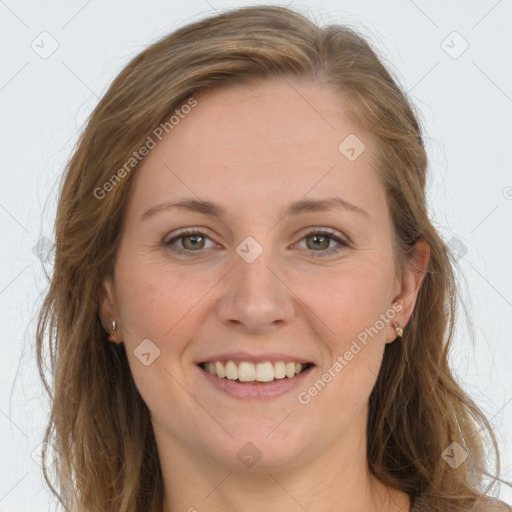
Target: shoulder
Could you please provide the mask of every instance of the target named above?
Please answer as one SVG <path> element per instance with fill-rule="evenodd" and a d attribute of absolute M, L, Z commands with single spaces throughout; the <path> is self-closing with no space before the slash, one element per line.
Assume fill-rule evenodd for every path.
<path fill-rule="evenodd" d="M 450 511 L 457 512 L 512 512 L 512 507 L 501 501 L 495 498 L 489 497 L 481 497 L 468 506 L 463 508 L 458 508 L 456 507 L 450 508 Z M 446 512 L 446 505 L 442 506 L 438 503 L 433 505 L 432 500 L 425 495 L 418 495 L 412 499 L 412 504 L 409 512 Z"/>

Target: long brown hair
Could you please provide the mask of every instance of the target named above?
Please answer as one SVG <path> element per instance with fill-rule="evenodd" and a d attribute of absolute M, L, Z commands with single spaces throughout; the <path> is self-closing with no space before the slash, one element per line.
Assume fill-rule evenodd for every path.
<path fill-rule="evenodd" d="M 91 115 L 66 170 L 59 199 L 55 230 L 56 242 L 55 264 L 51 284 L 40 314 L 37 336 L 38 367 L 51 401 L 51 412 L 43 446 L 51 445 L 56 455 L 53 476 L 46 459 L 45 479 L 67 511 L 161 512 L 163 484 L 149 412 L 132 379 L 123 344 L 110 343 L 97 313 L 101 279 L 112 272 L 127 199 L 136 165 L 127 168 L 126 162 L 147 143 L 148 137 L 197 91 L 226 84 L 277 76 L 309 80 L 337 91 L 347 104 L 351 120 L 374 137 L 378 148 L 378 168 L 387 193 L 394 229 L 396 258 L 399 269 L 410 263 L 413 244 L 422 237 L 431 247 L 430 262 L 413 313 L 400 341 L 387 346 L 378 380 L 371 395 L 367 437 L 367 457 L 370 470 L 381 482 L 415 496 L 420 494 L 429 511 L 475 510 L 484 503 L 487 456 L 494 453 L 495 475 L 500 471 L 496 439 L 486 418 L 454 380 L 447 358 L 454 329 L 457 293 L 449 250 L 428 219 L 425 197 L 427 161 L 420 126 L 410 102 L 365 39 L 347 27 L 336 24 L 321 28 L 297 12 L 281 7 L 261 6 L 236 9 L 190 24 L 157 41 L 132 60 L 116 78 Z M 450 443 L 458 443 L 469 455 L 465 463 L 453 469 L 441 456 Z"/>

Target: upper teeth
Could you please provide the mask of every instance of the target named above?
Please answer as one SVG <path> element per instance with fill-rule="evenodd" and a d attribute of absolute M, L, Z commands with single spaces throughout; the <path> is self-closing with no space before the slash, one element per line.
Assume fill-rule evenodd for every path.
<path fill-rule="evenodd" d="M 302 363 L 290 362 L 286 363 L 282 361 L 273 362 L 265 362 L 254 364 L 250 362 L 244 362 L 236 363 L 230 360 L 225 363 L 220 361 L 205 363 L 205 368 L 208 372 L 221 378 L 226 378 L 230 380 L 238 380 L 246 382 L 256 381 L 263 382 L 269 382 L 275 379 L 281 379 L 285 377 L 291 378 L 298 374 L 302 371 L 303 367 Z"/>

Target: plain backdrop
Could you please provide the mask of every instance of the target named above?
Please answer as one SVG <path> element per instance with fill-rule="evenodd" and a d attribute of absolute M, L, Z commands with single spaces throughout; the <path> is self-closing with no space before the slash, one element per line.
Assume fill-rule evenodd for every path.
<path fill-rule="evenodd" d="M 0 45 L 2 57 L 0 69 L 0 219 L 2 242 L 0 261 L 0 512 L 49 510 L 53 503 L 43 483 L 37 454 L 49 409 L 39 382 L 34 355 L 34 328 L 36 315 L 48 283 L 43 269 L 52 270 L 44 261 L 51 239 L 59 180 L 84 121 L 115 76 L 130 59 L 152 41 L 186 23 L 224 9 L 250 4 L 224 0 L 176 2 L 169 0 L 122 1 L 74 0 L 43 2 L 19 0 L 0 0 Z M 436 226 L 457 255 L 462 294 L 475 329 L 473 342 L 461 317 L 457 337 L 451 358 L 455 372 L 465 388 L 488 415 L 497 431 L 503 454 L 503 479 L 512 480 L 512 228 L 512 167 L 510 154 L 512 135 L 512 1 L 424 0 L 345 0 L 293 1 L 290 5 L 323 23 L 340 22 L 360 30 L 377 48 L 418 109 L 424 128 L 430 160 L 429 207 Z M 501 486 L 501 498 L 512 504 L 512 489 Z"/>

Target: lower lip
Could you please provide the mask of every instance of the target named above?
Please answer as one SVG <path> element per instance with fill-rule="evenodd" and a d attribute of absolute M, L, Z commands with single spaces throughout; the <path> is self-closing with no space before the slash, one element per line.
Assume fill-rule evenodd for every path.
<path fill-rule="evenodd" d="M 233 397 L 240 399 L 271 399 L 283 395 L 292 391 L 300 385 L 311 371 L 314 367 L 312 366 L 301 373 L 292 378 L 287 378 L 279 379 L 266 383 L 251 384 L 249 383 L 240 383 L 236 381 L 218 377 L 206 371 L 199 367 L 197 367 L 207 381 L 217 389 Z"/>

